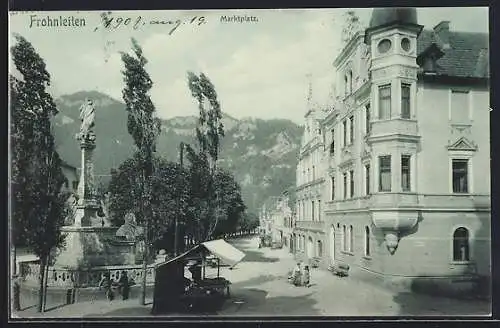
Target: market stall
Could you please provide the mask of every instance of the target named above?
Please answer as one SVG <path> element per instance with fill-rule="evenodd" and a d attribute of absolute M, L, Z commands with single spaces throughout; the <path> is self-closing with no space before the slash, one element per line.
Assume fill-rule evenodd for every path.
<path fill-rule="evenodd" d="M 153 310 L 155 314 L 162 313 L 204 310 L 214 310 L 219 306 L 223 304 L 224 300 L 230 296 L 230 282 L 219 274 L 222 263 L 233 267 L 242 260 L 245 254 L 221 239 L 201 243 L 184 253 L 172 259 L 157 264 L 156 268 Z M 213 277 L 207 277 L 207 269 L 214 260 L 217 264 L 217 275 Z"/>

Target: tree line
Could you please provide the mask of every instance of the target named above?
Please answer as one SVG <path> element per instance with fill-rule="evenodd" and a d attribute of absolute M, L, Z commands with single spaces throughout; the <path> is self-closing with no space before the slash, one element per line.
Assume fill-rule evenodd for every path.
<path fill-rule="evenodd" d="M 220 150 L 220 142 L 224 135 L 221 109 L 214 86 L 206 75 L 187 72 L 187 84 L 199 107 L 199 118 L 196 130 L 196 144 L 179 144 L 180 156 L 179 163 L 169 162 L 156 152 L 156 144 L 160 129 L 160 121 L 157 117 L 155 107 L 149 95 L 153 82 L 145 69 L 147 61 L 139 44 L 132 38 L 132 53 L 121 53 L 124 68 L 122 72 L 124 84 L 123 97 L 128 115 L 127 127 L 136 147 L 136 153 L 111 172 L 112 178 L 109 186 L 111 222 L 117 226 L 122 224 L 126 213 L 132 212 L 136 215 L 138 224 L 144 227 L 145 251 L 143 260 L 145 270 L 155 248 L 183 250 L 185 235 L 189 240 L 200 242 L 240 230 L 253 230 L 258 224 L 258 219 L 253 215 L 246 213 L 240 187 L 231 173 L 217 166 Z M 46 269 L 51 263 L 51 254 L 56 249 L 65 246 L 64 235 L 60 232 L 69 211 L 66 201 L 69 195 L 62 190 L 65 180 L 52 132 L 51 120 L 58 112 L 55 102 L 47 89 L 50 85 L 50 76 L 44 62 L 28 40 L 19 35 L 15 35 L 16 43 L 10 48 L 13 62 L 20 76 L 10 75 L 10 177 L 11 251 L 14 259 L 17 245 L 23 245 L 40 258 L 39 293 L 38 311 L 43 311 L 46 280 Z M 145 278 L 140 302 L 145 303 Z M 15 260 L 10 264 L 15 272 Z"/>

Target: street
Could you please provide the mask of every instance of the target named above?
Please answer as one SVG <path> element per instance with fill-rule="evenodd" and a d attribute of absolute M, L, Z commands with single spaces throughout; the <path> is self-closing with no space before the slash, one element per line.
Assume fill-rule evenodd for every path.
<path fill-rule="evenodd" d="M 231 241 L 233 245 L 246 253 L 245 259 L 232 270 L 225 267 L 221 268 L 221 275 L 231 281 L 231 297 L 217 314 L 224 316 L 357 316 L 466 315 L 488 315 L 490 311 L 489 303 L 485 301 L 439 298 L 411 293 L 396 293 L 368 283 L 352 280 L 348 277 L 341 278 L 334 276 L 329 272 L 321 269 L 311 269 L 311 287 L 295 287 L 287 282 L 287 273 L 295 264 L 293 257 L 286 249 L 274 250 L 267 248 L 258 249 L 258 237 L 250 237 Z M 111 302 L 104 300 L 85 302 L 59 307 L 40 315 L 32 308 L 16 313 L 20 317 L 75 317 L 88 318 L 95 317 L 150 316 L 151 304 L 153 300 L 149 299 L 149 305 L 141 307 L 136 299 L 123 300 L 117 299 Z M 207 270 L 207 276 L 216 275 L 216 268 Z"/>

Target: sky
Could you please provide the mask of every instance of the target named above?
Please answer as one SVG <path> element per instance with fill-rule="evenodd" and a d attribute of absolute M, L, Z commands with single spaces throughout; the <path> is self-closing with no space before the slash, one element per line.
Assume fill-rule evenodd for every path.
<path fill-rule="evenodd" d="M 11 13 L 9 18 L 10 36 L 17 32 L 29 40 L 45 62 L 52 79 L 50 91 L 54 97 L 75 92 L 97 90 L 121 101 L 123 85 L 121 51 L 129 52 L 132 36 L 139 42 L 148 61 L 146 68 L 154 83 L 150 94 L 160 117 L 165 118 L 197 114 L 198 108 L 187 87 L 187 72 L 205 73 L 214 84 L 223 111 L 236 118 L 253 117 L 265 119 L 285 118 L 300 124 L 306 111 L 309 82 L 308 73 L 312 76 L 313 99 L 318 103 L 325 102 L 332 85 L 334 71 L 332 64 L 341 49 L 341 33 L 346 9 L 329 9 L 267 10 L 159 11 L 142 11 L 112 12 L 111 28 L 103 28 L 99 12 L 27 12 Z M 449 8 L 417 8 L 419 23 L 430 29 L 443 20 L 451 21 L 450 28 L 457 31 L 488 32 L 488 9 L 475 7 Z M 38 27 L 35 19 L 60 17 L 85 18 L 85 27 Z M 255 16 L 258 22 L 221 22 L 221 16 Z M 354 9 L 365 27 L 368 23 L 372 9 Z M 184 23 L 171 32 L 176 25 L 168 23 L 179 20 Z M 15 71 L 10 60 L 10 72 Z M 133 24 L 140 21 L 135 30 Z M 165 24 L 150 24 L 161 21 Z"/>

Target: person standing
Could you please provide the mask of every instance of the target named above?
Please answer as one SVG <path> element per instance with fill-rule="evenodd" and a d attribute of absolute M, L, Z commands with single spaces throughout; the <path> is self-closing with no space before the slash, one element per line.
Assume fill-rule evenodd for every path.
<path fill-rule="evenodd" d="M 303 277 L 302 285 L 308 287 L 310 287 L 310 270 L 308 265 L 307 264 L 304 268 Z"/>
<path fill-rule="evenodd" d="M 109 272 L 105 272 L 99 284 L 99 290 L 101 290 L 101 288 L 104 288 L 106 296 L 109 301 L 111 301 L 114 299 L 114 295 L 112 290 L 110 274 Z"/>
<path fill-rule="evenodd" d="M 128 276 L 126 271 L 124 270 L 123 270 L 119 280 L 119 284 L 122 292 L 123 300 L 127 300 L 129 297 L 130 286 Z"/>
<path fill-rule="evenodd" d="M 302 274 L 301 271 L 301 264 L 299 261 L 294 269 L 293 274 L 293 284 L 296 286 L 300 286 L 301 284 L 301 278 Z"/>

